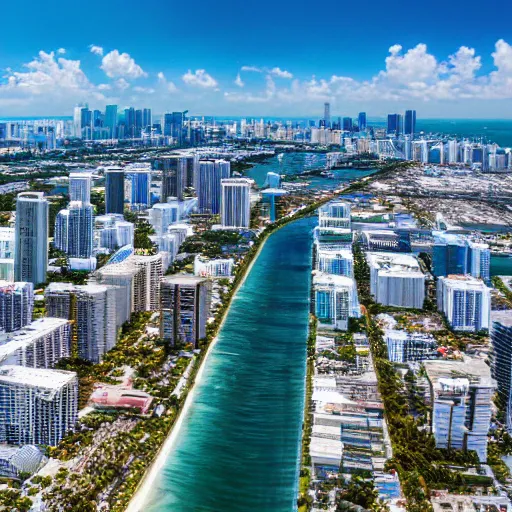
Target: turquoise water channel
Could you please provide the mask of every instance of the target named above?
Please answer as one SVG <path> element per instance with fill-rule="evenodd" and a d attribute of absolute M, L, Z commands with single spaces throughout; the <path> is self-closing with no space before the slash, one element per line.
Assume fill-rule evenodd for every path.
<path fill-rule="evenodd" d="M 296 503 L 300 445 L 303 414 L 312 235 L 315 219 L 304 219 L 288 225 L 270 236 L 241 288 L 234 299 L 216 345 L 206 363 L 202 381 L 197 387 L 193 404 L 188 412 L 178 439 L 153 490 L 146 508 L 147 512 L 166 511 L 178 512 L 185 511 L 253 511 L 292 512 Z"/>

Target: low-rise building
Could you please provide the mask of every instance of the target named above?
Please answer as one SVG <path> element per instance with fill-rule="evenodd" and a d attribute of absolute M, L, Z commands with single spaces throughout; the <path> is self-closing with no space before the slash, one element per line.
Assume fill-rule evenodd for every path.
<path fill-rule="evenodd" d="M 403 330 L 386 329 L 384 333 L 384 340 L 387 346 L 389 360 L 396 363 L 402 363 L 414 361 L 420 361 L 437 357 L 437 344 L 435 339 L 431 334 L 418 332 L 411 333 Z"/>

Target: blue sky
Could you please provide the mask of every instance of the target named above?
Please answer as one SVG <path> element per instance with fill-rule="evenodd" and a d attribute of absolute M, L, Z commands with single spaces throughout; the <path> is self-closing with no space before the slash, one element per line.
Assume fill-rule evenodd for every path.
<path fill-rule="evenodd" d="M 380 1 L 348 2 L 329 0 L 318 2 L 263 1 L 247 3 L 223 0 L 186 2 L 89 0 L 85 3 L 25 0 L 22 10 L 12 1 L 2 6 L 2 37 L 0 45 L 0 115 L 68 115 L 77 102 L 87 102 L 91 108 L 102 108 L 109 103 L 153 108 L 156 113 L 187 108 L 192 114 L 267 116 L 320 116 L 324 100 L 331 102 L 333 115 L 354 115 L 361 109 L 375 116 L 414 107 L 422 117 L 512 117 L 512 2 L 489 0 L 484 5 L 462 0 L 415 2 L 400 0 L 388 3 Z"/>

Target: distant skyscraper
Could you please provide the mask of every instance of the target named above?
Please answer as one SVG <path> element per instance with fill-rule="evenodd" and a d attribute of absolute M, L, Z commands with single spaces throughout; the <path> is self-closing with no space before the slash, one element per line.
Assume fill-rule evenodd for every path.
<path fill-rule="evenodd" d="M 230 177 L 230 162 L 223 160 L 200 160 L 197 181 L 198 207 L 201 213 L 219 214 L 221 202 L 221 180 Z"/>
<path fill-rule="evenodd" d="M 74 110 L 73 121 L 73 135 L 78 138 L 82 138 L 82 105 L 77 105 L 79 106 L 75 106 Z"/>
<path fill-rule="evenodd" d="M 48 263 L 48 203 L 42 192 L 25 192 L 18 195 L 16 205 L 15 250 L 15 280 L 39 284 L 45 282 Z"/>
<path fill-rule="evenodd" d="M 389 114 L 387 124 L 387 134 L 392 135 L 398 136 L 402 134 L 403 130 L 403 118 L 401 114 Z"/>
<path fill-rule="evenodd" d="M 330 127 L 330 121 L 331 123 L 330 116 L 330 103 L 326 102 L 325 104 L 324 102 L 324 126 L 326 127 Z"/>
<path fill-rule="evenodd" d="M 249 227 L 250 223 L 250 191 L 252 180 L 245 178 L 230 178 L 221 180 L 222 193 L 221 204 L 221 225 L 227 227 Z"/>
<path fill-rule="evenodd" d="M 125 122 L 125 138 L 135 138 L 135 108 L 131 107 L 124 110 Z"/>
<path fill-rule="evenodd" d="M 92 112 L 87 106 L 81 109 L 81 124 L 82 138 L 89 140 L 92 139 Z"/>
<path fill-rule="evenodd" d="M 92 174 L 87 172 L 80 172 L 76 173 L 72 172 L 69 176 L 69 191 L 70 201 L 80 201 L 85 204 L 89 204 L 90 202 L 92 179 Z"/>
<path fill-rule="evenodd" d="M 358 116 L 358 123 L 359 131 L 362 132 L 366 131 L 367 127 L 367 116 L 365 112 L 360 112 Z"/>
<path fill-rule="evenodd" d="M 164 278 L 161 284 L 160 337 L 172 345 L 192 343 L 196 347 L 199 340 L 206 336 L 206 324 L 208 316 L 208 291 L 209 283 L 207 279 L 193 276 L 181 276 L 178 275 Z"/>
<path fill-rule="evenodd" d="M 152 114 L 151 109 L 147 108 L 143 108 L 142 126 L 144 130 L 149 129 L 150 131 L 152 124 Z"/>
<path fill-rule="evenodd" d="M 117 135 L 117 109 L 118 109 L 117 105 L 107 105 L 105 111 L 105 118 L 104 125 L 109 131 L 109 138 L 115 138 Z"/>
<path fill-rule="evenodd" d="M 106 213 L 112 213 L 123 214 L 124 210 L 124 172 L 123 168 L 117 167 L 113 167 L 105 169 L 105 205 Z"/>
<path fill-rule="evenodd" d="M 409 135 L 413 138 L 416 131 L 416 111 L 414 110 L 408 110 L 405 112 L 404 133 L 405 135 Z"/>
<path fill-rule="evenodd" d="M 142 129 L 143 127 L 143 113 L 141 109 L 135 111 L 135 137 L 140 138 Z"/>
<path fill-rule="evenodd" d="M 462 275 L 468 273 L 468 246 L 465 239 L 457 235 L 444 233 L 436 236 L 433 247 L 433 272 L 436 277 L 445 276 L 452 274 L 458 274 Z"/>
<path fill-rule="evenodd" d="M 342 129 L 345 131 L 347 131 L 351 132 L 353 128 L 353 125 L 352 118 L 348 117 L 344 117 L 343 120 L 343 125 Z"/>

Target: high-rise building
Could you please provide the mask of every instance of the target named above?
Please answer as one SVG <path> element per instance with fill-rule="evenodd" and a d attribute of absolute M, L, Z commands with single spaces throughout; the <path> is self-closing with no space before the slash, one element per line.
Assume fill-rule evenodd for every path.
<path fill-rule="evenodd" d="M 432 423 L 431 427 L 437 447 L 441 448 L 471 450 L 475 450 L 481 462 L 485 462 L 487 458 L 487 450 L 488 434 L 492 413 L 492 400 L 496 387 L 496 382 L 491 378 L 489 366 L 482 359 L 470 358 L 466 356 L 463 361 L 423 361 L 430 387 L 430 392 L 432 411 Z"/>
<path fill-rule="evenodd" d="M 445 276 L 451 274 L 466 274 L 468 261 L 468 246 L 465 239 L 458 235 L 443 233 L 436 236 L 433 247 L 433 272 L 436 277 Z"/>
<path fill-rule="evenodd" d="M 155 231 L 156 236 L 161 236 L 166 233 L 169 226 L 170 225 L 179 221 L 180 216 L 179 207 L 177 204 L 167 203 L 156 203 L 149 211 L 149 221 Z"/>
<path fill-rule="evenodd" d="M 323 248 L 321 244 L 317 244 L 316 265 L 317 270 L 325 273 L 344 276 L 352 278 L 353 276 L 353 255 L 351 250 L 347 248 Z"/>
<path fill-rule="evenodd" d="M 161 285 L 160 333 L 160 337 L 172 345 L 192 343 L 197 348 L 198 341 L 206 336 L 206 325 L 209 311 L 209 290 L 210 284 L 207 279 L 193 276 L 177 275 L 163 278 Z"/>
<path fill-rule="evenodd" d="M 92 124 L 93 120 L 92 115 L 92 111 L 86 106 L 81 109 L 81 124 L 82 138 L 88 140 L 92 139 Z"/>
<path fill-rule="evenodd" d="M 350 228 L 351 222 L 351 207 L 349 203 L 338 201 L 333 201 L 324 206 L 319 209 L 319 227 Z"/>
<path fill-rule="evenodd" d="M 73 121 L 73 135 L 77 138 L 82 138 L 82 105 L 77 105 L 79 106 L 75 106 L 74 110 Z"/>
<path fill-rule="evenodd" d="M 86 172 L 72 172 L 69 176 L 69 191 L 70 201 L 80 201 L 85 204 L 89 204 L 90 202 L 92 181 L 92 173 Z"/>
<path fill-rule="evenodd" d="M 99 284 L 111 286 L 115 290 L 116 296 L 116 324 L 119 329 L 125 322 L 129 321 L 132 313 L 138 311 L 144 311 L 144 304 L 140 304 L 144 298 L 143 295 L 142 285 L 145 280 L 144 274 L 146 269 L 136 266 L 128 259 L 119 263 L 105 265 L 95 272 L 92 279 Z"/>
<path fill-rule="evenodd" d="M 93 206 L 90 204 L 85 204 L 80 201 L 71 201 L 66 209 L 62 210 L 57 214 L 55 224 L 55 238 L 54 242 L 56 247 L 64 252 L 71 258 L 90 258 L 93 253 Z"/>
<path fill-rule="evenodd" d="M 131 195 L 130 208 L 135 211 L 145 210 L 151 206 L 151 170 L 144 168 L 138 168 L 131 166 L 126 168 L 126 176 L 130 183 L 131 189 Z"/>
<path fill-rule="evenodd" d="M 221 203 L 221 180 L 226 179 L 230 177 L 230 162 L 223 160 L 200 160 L 197 179 L 197 184 L 198 206 L 201 213 L 219 214 Z"/>
<path fill-rule="evenodd" d="M 136 134 L 135 129 L 135 109 L 132 107 L 124 109 L 124 113 L 125 133 L 125 138 L 135 138 Z"/>
<path fill-rule="evenodd" d="M 330 103 L 326 102 L 325 104 L 324 102 L 324 117 L 323 119 L 324 123 L 323 123 L 326 128 L 330 127 L 331 120 L 330 113 Z"/>
<path fill-rule="evenodd" d="M 0 331 L 11 332 L 20 329 L 31 322 L 34 304 L 33 284 L 26 282 L 12 282 L 0 281 Z"/>
<path fill-rule="evenodd" d="M 358 124 L 359 132 L 365 132 L 367 128 L 367 117 L 366 112 L 360 112 L 358 115 Z"/>
<path fill-rule="evenodd" d="M 378 303 L 389 306 L 422 309 L 425 297 L 425 278 L 415 257 L 399 253 L 383 252 L 367 252 L 366 256 L 370 270 L 370 292 Z"/>
<path fill-rule="evenodd" d="M 503 311 L 493 311 L 491 318 L 492 322 L 490 332 L 491 347 L 490 356 L 492 377 L 497 381 L 497 391 L 503 406 L 506 412 L 506 423 L 508 431 L 512 431 L 512 311 L 507 310 Z"/>
<path fill-rule="evenodd" d="M 151 109 L 147 108 L 143 108 L 142 119 L 142 128 L 145 130 L 150 130 L 152 125 L 152 113 Z"/>
<path fill-rule="evenodd" d="M 154 168 L 162 171 L 161 195 L 160 202 L 165 202 L 168 197 L 174 197 L 181 201 L 183 198 L 183 194 L 184 190 L 187 186 L 187 171 L 188 165 L 187 158 L 179 155 L 173 155 L 157 158 L 154 162 Z"/>
<path fill-rule="evenodd" d="M 105 116 L 104 127 L 108 129 L 108 134 L 109 138 L 117 138 L 117 111 L 118 109 L 117 105 L 107 105 L 105 111 Z"/>
<path fill-rule="evenodd" d="M 143 126 L 143 113 L 141 109 L 135 111 L 135 137 L 140 139 Z"/>
<path fill-rule="evenodd" d="M 406 135 L 410 135 L 412 139 L 413 138 L 416 131 L 416 111 L 414 110 L 407 110 L 405 113 L 404 130 L 404 134 Z"/>
<path fill-rule="evenodd" d="M 73 320 L 73 336 L 77 339 L 78 357 L 97 363 L 101 361 L 103 354 L 115 346 L 117 333 L 116 324 L 116 293 L 114 287 L 93 284 L 85 285 L 75 285 L 71 283 L 50 283 L 45 292 L 46 308 L 49 316 Z"/>
<path fill-rule="evenodd" d="M 468 241 L 468 271 L 471 276 L 482 279 L 488 283 L 490 280 L 490 263 L 491 255 L 489 245 L 484 243 L 479 243 L 472 241 Z"/>
<path fill-rule="evenodd" d="M 163 275 L 163 255 L 159 252 L 157 255 L 145 256 L 134 255 L 130 257 L 129 261 L 138 267 L 143 269 L 140 285 L 138 286 L 137 291 L 143 307 L 142 311 L 157 311 L 160 304 L 160 296 L 161 282 Z"/>
<path fill-rule="evenodd" d="M 401 114 L 389 114 L 387 122 L 387 131 L 388 135 L 398 136 L 403 133 L 403 118 Z"/>
<path fill-rule="evenodd" d="M 448 322 L 454 330 L 476 332 L 490 328 L 491 299 L 490 294 L 490 289 L 480 280 L 470 276 L 456 275 L 447 275 L 449 276 L 439 278 L 437 282 L 437 302 L 438 310 L 444 313 Z"/>
<path fill-rule="evenodd" d="M 54 446 L 74 427 L 78 417 L 78 382 L 76 373 L 67 371 L 32 368 L 7 365 L 0 367 L 0 443 L 15 445 L 32 444 Z"/>
<path fill-rule="evenodd" d="M 245 227 L 249 227 L 250 223 L 250 191 L 253 181 L 247 178 L 228 178 L 221 180 L 222 195 L 221 200 L 221 224 L 225 227 L 234 227 L 238 228 Z"/>
<path fill-rule="evenodd" d="M 15 241 L 15 257 L 14 276 L 16 281 L 30 282 L 35 285 L 45 282 L 48 263 L 48 203 L 42 192 L 24 192 L 17 195 L 16 210 Z"/>
<path fill-rule="evenodd" d="M 352 132 L 353 128 L 353 122 L 351 117 L 344 117 L 343 120 L 343 124 L 342 128 L 344 132 L 345 131 Z"/>
<path fill-rule="evenodd" d="M 4 365 L 17 365 L 35 368 L 53 368 L 58 361 L 71 355 L 71 323 L 66 319 L 46 317 L 32 322 L 21 329 L 8 334 L 0 335 L 0 367 Z"/>
<path fill-rule="evenodd" d="M 105 169 L 105 207 L 106 213 L 120 214 L 124 214 L 124 170 L 120 167 L 109 167 Z"/>
<path fill-rule="evenodd" d="M 356 285 L 354 280 L 348 277 L 323 273 L 315 270 L 313 274 L 314 300 L 314 311 L 320 326 L 327 329 L 333 329 L 348 330 L 349 317 L 357 318 L 360 317 L 360 310 Z"/>

